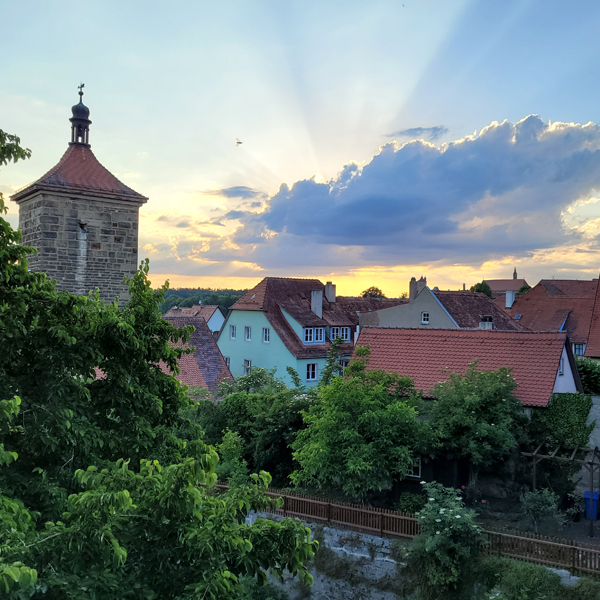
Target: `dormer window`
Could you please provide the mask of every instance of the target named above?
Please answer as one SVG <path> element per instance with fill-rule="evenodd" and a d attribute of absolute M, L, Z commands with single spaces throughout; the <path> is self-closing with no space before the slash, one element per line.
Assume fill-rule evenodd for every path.
<path fill-rule="evenodd" d="M 304 344 L 320 344 L 324 342 L 324 328 L 320 327 L 309 327 L 304 329 Z"/>
<path fill-rule="evenodd" d="M 330 332 L 330 340 L 335 341 L 339 336 L 345 342 L 350 342 L 350 327 L 331 327 Z"/>
<path fill-rule="evenodd" d="M 422 312 L 421 315 L 421 324 L 425 325 L 429 325 L 430 321 L 430 316 L 429 312 Z"/>
<path fill-rule="evenodd" d="M 480 315 L 480 319 L 479 328 L 482 329 L 493 329 L 493 320 L 492 316 L 486 315 Z"/>

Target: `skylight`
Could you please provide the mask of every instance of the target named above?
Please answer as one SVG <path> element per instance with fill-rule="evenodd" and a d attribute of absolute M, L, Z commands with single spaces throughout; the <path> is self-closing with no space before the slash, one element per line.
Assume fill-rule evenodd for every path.
<path fill-rule="evenodd" d="M 514 318 L 516 319 L 514 320 L 520 320 L 522 316 L 522 314 L 518 313 L 520 314 L 516 314 Z"/>

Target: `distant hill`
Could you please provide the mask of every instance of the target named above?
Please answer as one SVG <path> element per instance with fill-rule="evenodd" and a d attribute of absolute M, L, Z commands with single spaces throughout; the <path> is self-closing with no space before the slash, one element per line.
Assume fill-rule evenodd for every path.
<path fill-rule="evenodd" d="M 182 307 L 189 307 L 201 303 L 204 305 L 218 305 L 225 314 L 231 306 L 249 290 L 218 289 L 206 288 L 175 288 L 168 291 L 164 302 L 160 307 L 160 311 L 163 315 L 171 308 L 176 305 Z"/>

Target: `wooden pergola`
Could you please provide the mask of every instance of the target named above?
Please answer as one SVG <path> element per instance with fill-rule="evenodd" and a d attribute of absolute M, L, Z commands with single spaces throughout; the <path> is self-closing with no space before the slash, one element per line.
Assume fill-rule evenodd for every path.
<path fill-rule="evenodd" d="M 590 509 L 589 513 L 590 529 L 590 538 L 594 537 L 593 501 L 594 499 L 594 469 L 600 466 L 600 449 L 596 446 L 593 450 L 586 447 L 564 448 L 567 452 L 565 456 L 559 456 L 558 454 L 562 447 L 562 444 L 555 445 L 550 453 L 542 455 L 541 451 L 547 443 L 543 442 L 532 452 L 521 452 L 521 456 L 533 458 L 532 467 L 532 490 L 536 491 L 537 464 L 546 459 L 556 461 L 568 462 L 574 464 L 579 464 L 586 468 L 590 475 Z M 578 453 L 582 453 L 586 456 L 583 458 L 577 458 Z"/>

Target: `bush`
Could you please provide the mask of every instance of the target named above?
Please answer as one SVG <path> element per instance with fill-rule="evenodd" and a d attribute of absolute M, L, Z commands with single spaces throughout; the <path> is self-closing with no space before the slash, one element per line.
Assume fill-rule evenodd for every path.
<path fill-rule="evenodd" d="M 565 600 L 567 596 L 567 589 L 562 584 L 558 575 L 541 566 L 508 559 L 500 559 L 495 563 L 498 571 L 495 589 L 489 597 L 495 600 Z"/>
<path fill-rule="evenodd" d="M 547 489 L 543 489 L 525 493 L 521 498 L 521 502 L 522 508 L 526 515 L 531 518 L 536 532 L 541 521 L 546 518 L 554 518 L 562 522 L 563 516 L 558 509 L 559 501 L 559 496 L 553 492 Z"/>
<path fill-rule="evenodd" d="M 418 517 L 422 533 L 413 540 L 404 554 L 405 566 L 400 571 L 404 594 L 413 594 L 420 600 L 446 600 L 472 598 L 477 591 L 481 591 L 483 570 L 482 551 L 485 545 L 485 541 L 481 528 L 476 524 L 474 511 L 466 509 L 461 498 L 454 489 L 446 488 L 437 483 L 423 484 L 428 500 Z"/>
<path fill-rule="evenodd" d="M 289 596 L 281 589 L 271 583 L 267 583 L 261 586 L 255 578 L 243 578 L 241 581 L 241 586 L 240 600 L 289 600 Z"/>
<path fill-rule="evenodd" d="M 405 492 L 401 494 L 397 507 L 398 510 L 405 513 L 414 514 L 420 511 L 424 507 L 426 503 L 426 499 L 423 494 Z"/>

